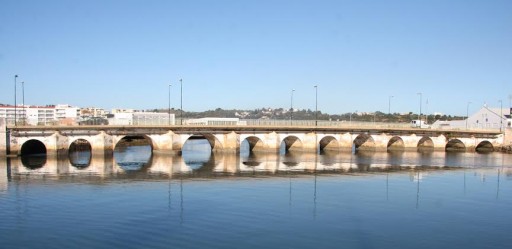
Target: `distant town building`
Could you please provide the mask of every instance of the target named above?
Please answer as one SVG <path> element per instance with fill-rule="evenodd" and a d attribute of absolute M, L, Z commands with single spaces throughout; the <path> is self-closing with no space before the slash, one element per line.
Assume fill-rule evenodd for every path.
<path fill-rule="evenodd" d="M 220 126 L 225 125 L 247 125 L 246 121 L 242 121 L 241 122 L 239 118 L 202 118 L 198 119 L 192 119 L 186 120 L 186 124 L 189 125 L 216 125 Z"/>
<path fill-rule="evenodd" d="M 0 106 L 0 118 L 5 118 L 9 124 L 14 124 L 14 123 L 26 125 L 50 125 L 54 124 L 67 125 L 75 125 L 80 115 L 79 108 L 68 105 L 59 104 L 61 105 L 35 106 L 26 105 L 24 106 L 12 106 L 8 105 Z"/>
<path fill-rule="evenodd" d="M 507 127 L 511 127 L 512 120 L 511 116 L 512 112 L 512 108 L 491 108 L 484 105 L 481 109 L 464 120 L 447 121 L 439 120 L 433 123 L 431 127 L 439 129 L 445 128 L 450 129 L 498 129 Z"/>
<path fill-rule="evenodd" d="M 109 114 L 108 112 L 101 108 L 91 107 L 87 107 L 85 108 L 80 108 L 80 116 L 82 120 L 85 120 L 90 118 L 97 117 L 106 118 L 106 115 Z"/>
<path fill-rule="evenodd" d="M 111 125 L 169 125 L 167 124 L 174 125 L 175 123 L 175 115 L 166 113 L 158 112 L 150 112 L 138 111 L 131 109 L 113 109 L 111 114 L 107 115 L 108 119 L 108 123 Z"/>

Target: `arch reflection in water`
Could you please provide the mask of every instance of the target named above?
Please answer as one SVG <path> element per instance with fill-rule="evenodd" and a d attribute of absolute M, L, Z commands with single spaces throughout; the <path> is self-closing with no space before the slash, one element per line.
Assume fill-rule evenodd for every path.
<path fill-rule="evenodd" d="M 120 140 L 117 144 L 114 150 L 114 156 L 116 164 L 124 171 L 140 171 L 151 165 L 152 153 L 151 141 L 147 138 L 142 136 L 127 136 Z"/>
<path fill-rule="evenodd" d="M 240 164 L 238 169 L 241 173 L 248 172 L 274 173 L 277 169 L 277 163 L 278 157 L 277 153 L 261 152 L 253 151 L 247 154 L 242 154 L 240 157 Z"/>
<path fill-rule="evenodd" d="M 46 149 L 45 145 L 39 140 L 32 139 L 25 142 L 21 147 L 21 161 L 24 166 L 28 169 L 33 170 L 41 168 L 45 165 L 47 160 Z"/>
<path fill-rule="evenodd" d="M 41 155 L 41 154 L 37 155 L 22 155 L 21 157 L 21 161 L 24 167 L 28 169 L 33 170 L 41 168 L 47 163 L 47 158 L 46 154 Z"/>
<path fill-rule="evenodd" d="M 90 143 L 87 140 L 83 139 L 78 139 L 71 144 L 69 149 L 69 153 L 68 155 L 71 165 L 79 169 L 87 168 L 90 164 L 92 156 L 92 151 Z"/>
<path fill-rule="evenodd" d="M 283 154 L 280 155 L 280 162 L 281 162 L 278 167 L 279 172 L 280 171 L 304 171 L 306 167 L 305 166 L 306 162 L 302 160 L 305 155 L 315 155 L 312 153 L 305 153 L 290 151 L 288 151 Z"/>
<path fill-rule="evenodd" d="M 204 138 L 196 138 L 192 139 L 188 139 L 183 146 L 182 151 L 182 155 L 183 161 L 186 167 L 181 170 L 182 173 L 191 172 L 212 172 L 214 169 L 216 164 L 215 161 L 215 156 L 212 151 L 212 147 L 211 143 L 208 139 Z"/>

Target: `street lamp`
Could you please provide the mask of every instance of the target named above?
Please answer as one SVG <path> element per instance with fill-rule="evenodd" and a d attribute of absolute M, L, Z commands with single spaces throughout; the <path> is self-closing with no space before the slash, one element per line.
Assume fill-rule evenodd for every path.
<path fill-rule="evenodd" d="M 468 129 L 468 121 L 469 109 L 469 105 L 473 102 L 468 102 L 467 105 L 466 121 L 466 129 Z"/>
<path fill-rule="evenodd" d="M 352 121 L 352 116 L 353 112 L 351 112 L 349 116 L 349 120 L 350 126 Z M 357 109 L 355 112 L 357 113 Z"/>
<path fill-rule="evenodd" d="M 169 84 L 168 87 L 168 125 L 172 124 L 171 123 L 171 119 L 170 108 L 171 90 L 171 86 L 173 85 Z"/>
<path fill-rule="evenodd" d="M 17 81 L 18 75 L 15 75 L 14 78 L 14 123 L 16 127 L 17 121 L 17 91 L 16 89 L 17 85 Z"/>
<path fill-rule="evenodd" d="M 182 79 L 180 79 L 180 123 L 182 126 L 183 122 L 183 90 Z"/>
<path fill-rule="evenodd" d="M 391 111 L 391 99 L 395 96 L 389 96 L 388 105 L 388 114 L 391 114 L 390 109 Z"/>
<path fill-rule="evenodd" d="M 295 89 L 292 89 L 291 94 L 291 106 L 290 110 L 291 108 L 290 117 L 290 125 L 292 125 L 293 119 L 293 96 Z"/>
<path fill-rule="evenodd" d="M 421 122 L 422 106 L 422 93 L 420 92 L 418 93 L 417 93 L 420 97 L 420 109 L 419 113 L 418 118 L 420 122 L 420 126 L 421 126 Z"/>
<path fill-rule="evenodd" d="M 314 86 L 315 90 L 315 126 L 317 126 L 318 118 L 318 103 L 317 99 L 318 95 L 317 92 L 318 94 L 317 89 L 318 91 L 318 85 L 316 85 Z"/>

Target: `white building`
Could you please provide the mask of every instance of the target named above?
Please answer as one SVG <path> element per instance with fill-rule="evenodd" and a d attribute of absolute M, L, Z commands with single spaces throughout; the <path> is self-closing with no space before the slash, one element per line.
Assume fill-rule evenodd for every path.
<path fill-rule="evenodd" d="M 81 108 L 80 111 L 80 118 L 84 120 L 89 118 L 96 117 L 106 117 L 107 113 L 108 114 L 105 110 L 101 108 L 91 107 L 87 107 L 85 108 Z"/>
<path fill-rule="evenodd" d="M 175 115 L 166 113 L 156 112 L 150 112 L 136 111 L 131 109 L 125 110 L 117 109 L 113 109 L 111 115 L 109 115 L 108 121 L 110 125 L 175 125 Z"/>
<path fill-rule="evenodd" d="M 0 118 L 5 118 L 6 122 L 6 123 L 11 125 L 15 123 L 15 118 L 17 122 L 22 122 L 23 119 L 25 115 L 26 111 L 22 106 L 13 106 L 7 105 L 4 105 L 0 106 Z"/>
<path fill-rule="evenodd" d="M 24 106 L 0 106 L 0 117 L 6 118 L 7 122 L 12 125 L 15 124 L 14 120 L 16 119 L 16 123 L 20 125 L 24 124 L 31 125 L 39 125 L 62 124 L 75 124 L 79 115 L 79 111 L 78 107 L 74 107 L 67 105 L 59 105 L 55 106 L 51 105 L 45 106 L 32 106 L 26 105 Z"/>
<path fill-rule="evenodd" d="M 55 110 L 54 106 L 45 106 L 41 107 L 35 106 L 31 106 L 27 108 L 26 107 L 27 117 L 27 124 L 32 125 L 48 125 L 55 124 L 56 122 L 55 114 Z"/>
<path fill-rule="evenodd" d="M 69 118 L 74 119 L 76 120 L 80 115 L 80 108 L 67 105 L 60 104 L 55 106 L 55 118 L 58 120 Z"/>
<path fill-rule="evenodd" d="M 487 107 L 485 104 L 480 110 L 473 114 L 469 116 L 466 120 L 444 121 L 439 120 L 435 122 L 432 126 L 434 128 L 459 129 L 498 129 L 507 127 L 511 127 L 512 120 L 511 116 L 512 112 L 512 108 L 495 108 Z"/>

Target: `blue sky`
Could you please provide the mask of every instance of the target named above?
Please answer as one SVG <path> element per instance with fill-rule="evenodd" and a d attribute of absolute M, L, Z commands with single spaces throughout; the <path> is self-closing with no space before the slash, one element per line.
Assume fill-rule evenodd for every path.
<path fill-rule="evenodd" d="M 474 111 L 482 105 L 498 106 L 500 98 L 507 107 L 512 88 L 512 1 L 431 0 L 427 1 L 404 0 L 272 1 L 207 1 L 148 1 L 118 0 L 56 1 L 0 0 L 0 103 L 12 104 L 14 100 L 14 75 L 19 74 L 18 81 L 25 81 L 25 103 L 39 105 L 65 103 L 82 107 L 93 106 L 109 109 L 114 107 L 139 109 L 166 108 L 168 104 L 168 85 L 172 83 L 171 106 L 176 108 L 180 106 L 179 79 L 183 78 L 183 107 L 190 112 L 218 108 L 250 109 L 264 107 L 289 107 L 294 88 L 294 108 L 315 109 L 315 92 L 314 85 L 318 85 L 318 106 L 321 111 L 333 114 L 356 111 L 388 111 L 389 96 L 393 96 L 390 107 L 393 112 L 418 112 L 420 103 L 418 92 L 422 93 L 422 111 L 465 115 L 467 103 L 471 100 L 470 111 Z"/>

